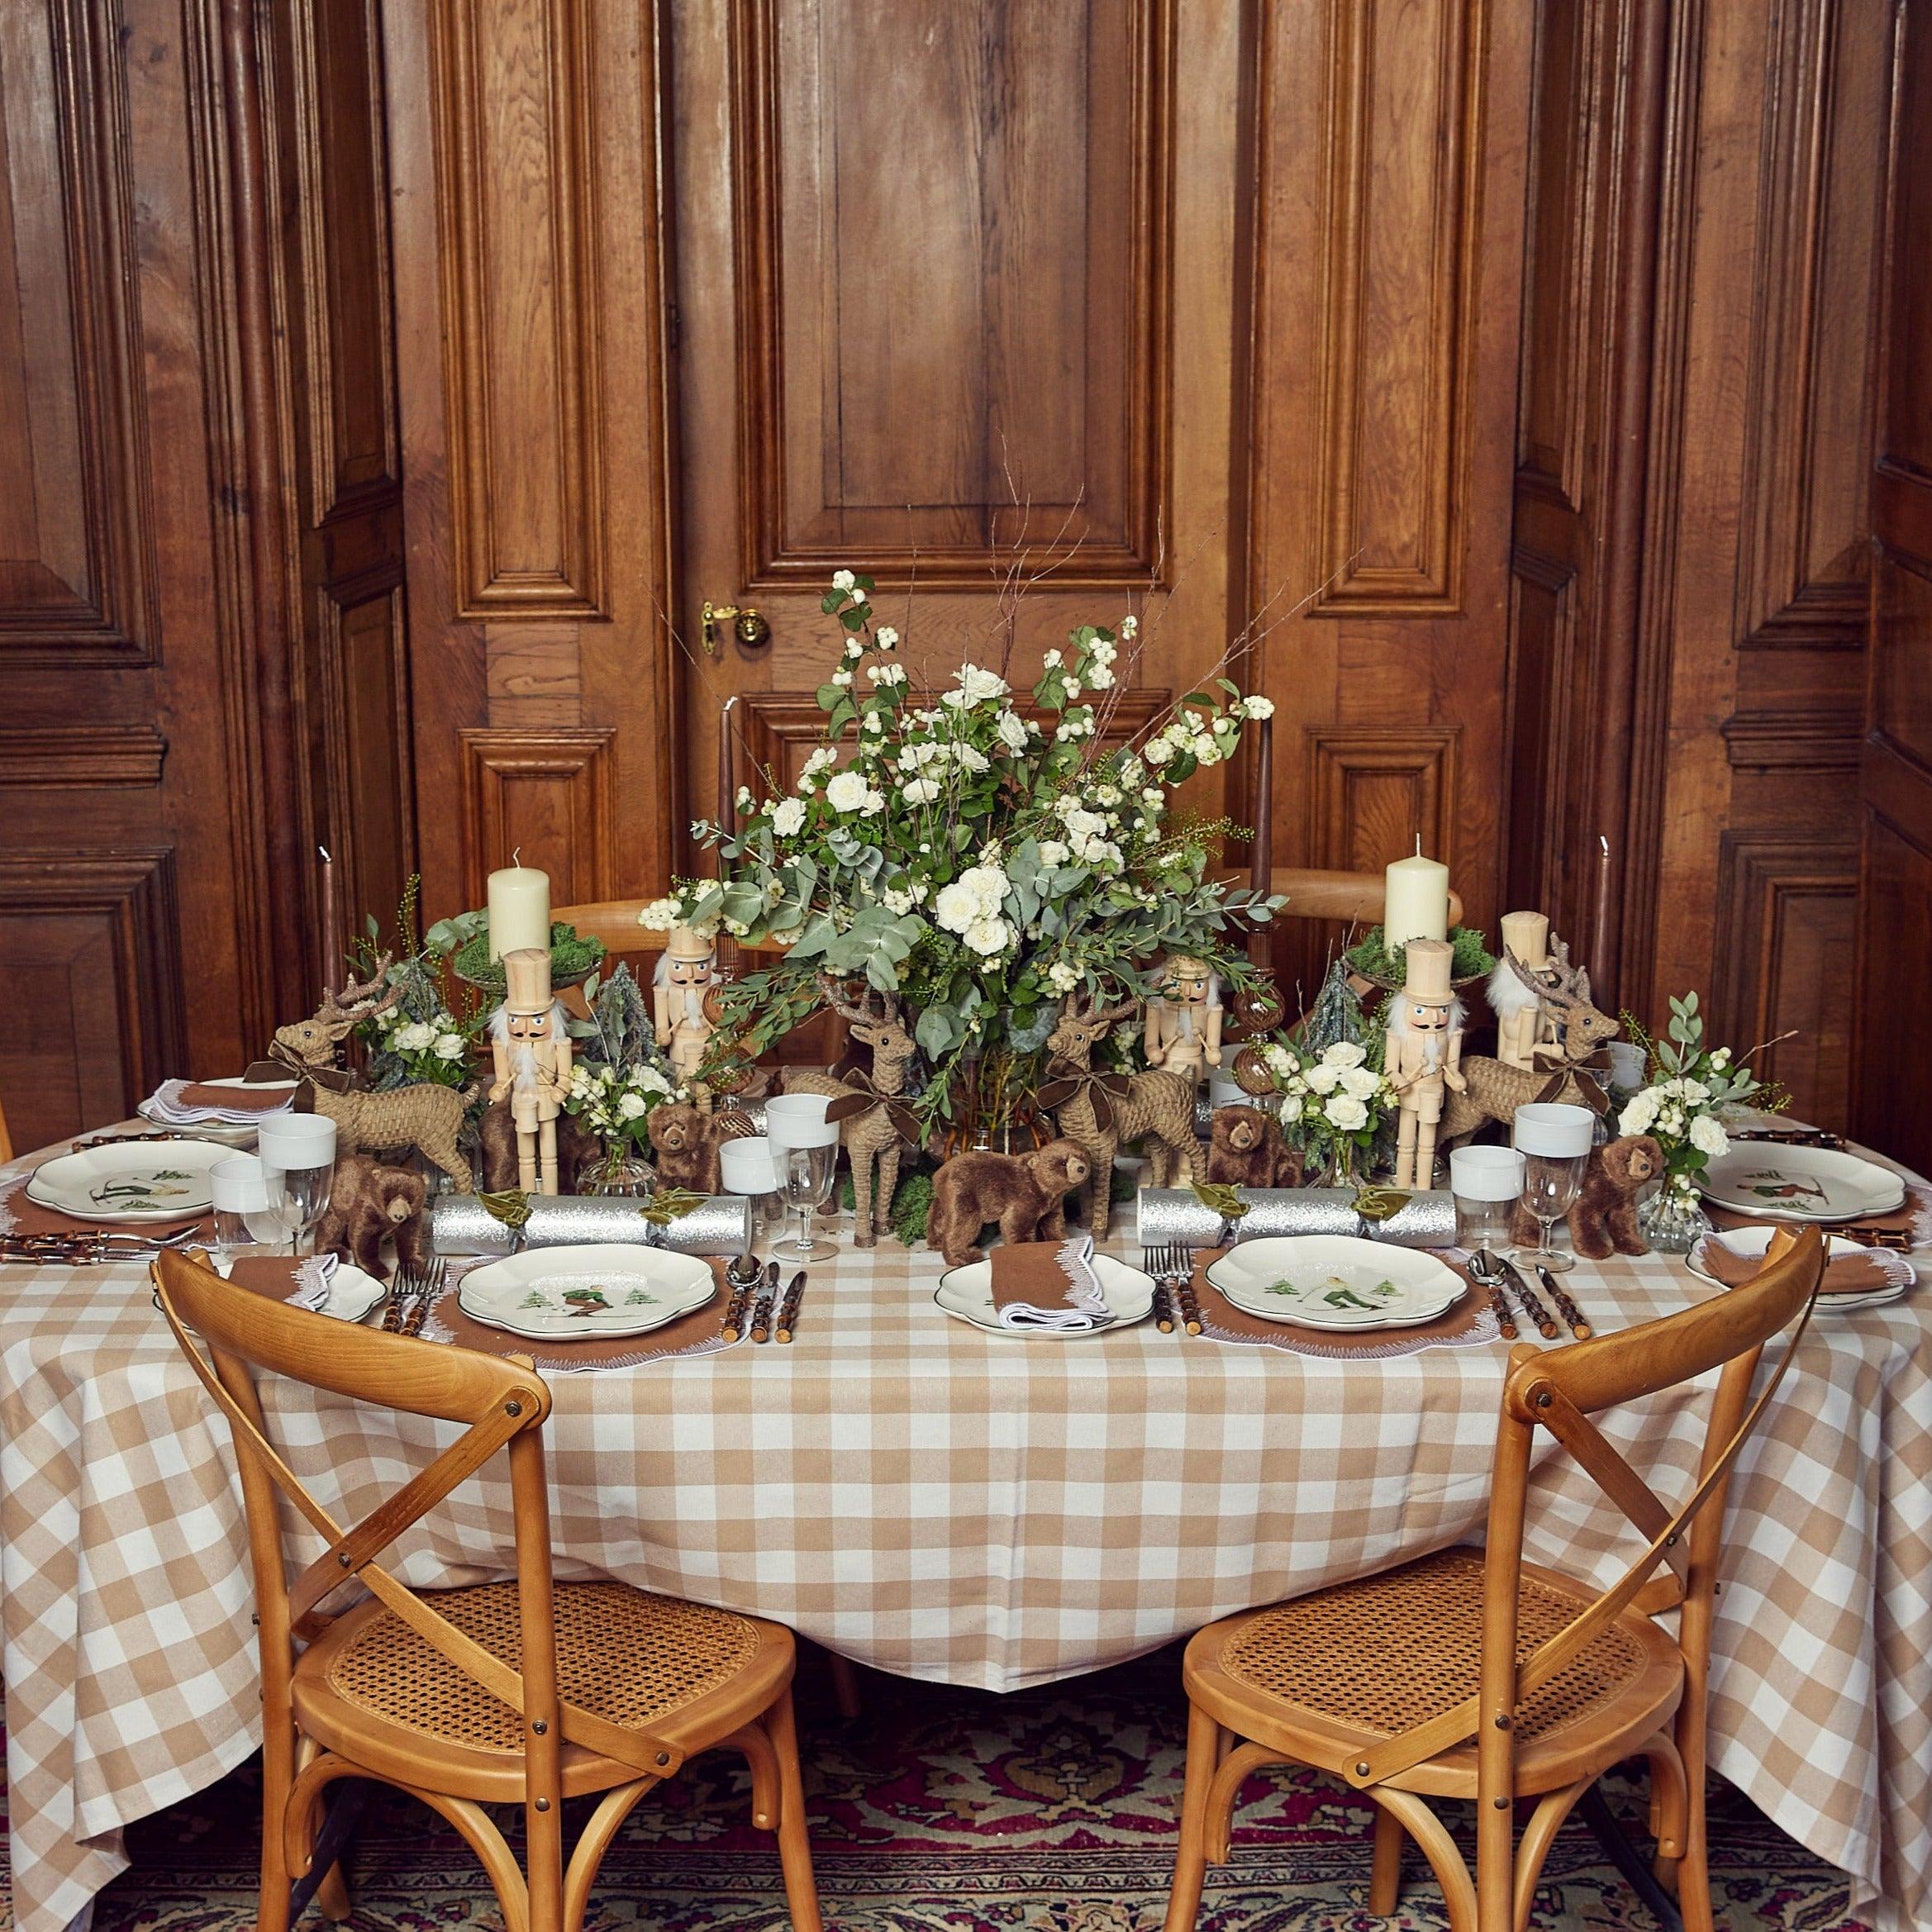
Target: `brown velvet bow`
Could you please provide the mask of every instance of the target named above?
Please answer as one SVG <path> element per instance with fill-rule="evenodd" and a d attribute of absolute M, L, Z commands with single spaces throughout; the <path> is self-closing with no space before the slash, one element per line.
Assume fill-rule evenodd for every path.
<path fill-rule="evenodd" d="M 923 1144 L 916 1116 L 910 1107 L 899 1097 L 879 1094 L 869 1073 L 862 1069 L 854 1069 L 841 1077 L 844 1083 L 849 1091 L 833 1099 L 827 1106 L 826 1118 L 828 1123 L 837 1123 L 864 1115 L 875 1106 L 883 1106 L 891 1124 L 903 1140 L 916 1149 Z"/>
<path fill-rule="evenodd" d="M 1128 1076 L 1117 1073 L 1082 1067 L 1056 1054 L 1048 1064 L 1049 1079 L 1039 1090 L 1035 1097 L 1040 1107 L 1051 1112 L 1066 1106 L 1084 1090 L 1091 1102 L 1097 1129 L 1103 1135 L 1111 1130 L 1115 1118 L 1112 1100 L 1125 1098 L 1131 1088 Z"/>

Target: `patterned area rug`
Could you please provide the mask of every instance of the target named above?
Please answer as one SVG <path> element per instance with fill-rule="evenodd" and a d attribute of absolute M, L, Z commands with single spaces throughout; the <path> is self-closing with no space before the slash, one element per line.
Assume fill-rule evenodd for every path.
<path fill-rule="evenodd" d="M 829 1708 L 823 1667 L 807 1658 L 800 1685 L 802 1734 L 820 1891 L 828 1925 L 849 1932 L 1147 1932 L 1163 1912 L 1179 1792 L 1184 1720 L 1175 1650 L 1088 1678 L 1006 1698 L 864 1676 L 865 1715 L 847 1725 Z M 606 1859 L 589 1925 L 611 1932 L 758 1932 L 788 1925 L 771 1840 L 747 1825 L 747 1787 L 737 1761 L 714 1754 L 641 1806 Z M 1209 1869 L 1202 1932 L 1326 1932 L 1368 1923 L 1370 1808 L 1351 1794 L 1311 1774 L 1282 1773 L 1247 1786 L 1230 1866 Z M 98 1900 L 96 1932 L 245 1932 L 253 1924 L 258 1794 L 250 1768 L 131 1830 L 133 1868 Z M 473 1857 L 442 1822 L 405 1799 L 378 1791 L 350 1864 L 358 1932 L 450 1932 L 502 1923 Z M 1732 1931 L 1834 1932 L 1849 1927 L 1844 1880 L 1800 1849 L 1733 1791 L 1720 1787 L 1713 1796 L 1713 1863 L 1718 1925 Z M 1582 1826 L 1572 1823 L 1548 1862 L 1535 1915 L 1539 1928 L 1649 1927 L 1653 1923 Z M 1429 1928 L 1447 1925 L 1439 1891 L 1411 1849 L 1399 1922 Z M 1643 1820 L 1635 1786 L 1610 1794 L 1635 1835 Z M 1443 1808 L 1467 1846 L 1469 1811 Z"/>

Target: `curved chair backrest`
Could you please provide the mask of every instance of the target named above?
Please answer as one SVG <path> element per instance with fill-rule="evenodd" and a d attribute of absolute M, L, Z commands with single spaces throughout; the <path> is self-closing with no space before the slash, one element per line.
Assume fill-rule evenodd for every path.
<path fill-rule="evenodd" d="M 279 1720 L 287 1712 L 295 1642 L 310 1640 L 333 1620 L 321 1607 L 342 1585 L 359 1581 L 417 1636 L 527 1720 L 531 1787 L 559 1800 L 559 1736 L 662 1777 L 683 1755 L 643 1731 L 621 1729 L 560 1698 L 557 1686 L 548 1503 L 540 1430 L 552 1408 L 549 1387 L 528 1362 L 365 1330 L 286 1305 L 229 1282 L 193 1258 L 167 1250 L 152 1267 L 158 1301 L 190 1366 L 231 1423 L 240 1463 L 260 1630 L 264 1709 Z M 467 1425 L 462 1435 L 352 1528 L 343 1528 L 299 1478 L 270 1439 L 255 1377 L 259 1369 L 370 1404 Z M 414 1524 L 502 1449 L 508 1450 L 518 1588 L 520 1667 L 514 1668 L 479 1644 L 377 1560 Z M 324 1550 L 290 1580 L 277 1492 L 287 1498 L 326 1542 Z"/>
<path fill-rule="evenodd" d="M 1501 1721 L 1627 1609 L 1680 1608 L 1679 1641 L 1688 1681 L 1699 1688 L 1704 1681 L 1728 1476 L 1792 1359 L 1821 1278 L 1826 1250 L 1817 1228 L 1776 1234 L 1763 1267 L 1749 1282 L 1684 1311 L 1623 1331 L 1545 1352 L 1525 1344 L 1513 1351 L 1499 1422 L 1487 1535 L 1481 1680 L 1478 1695 L 1367 1751 L 1351 1780 L 1364 1787 L 1386 1779 L 1473 1737 L 1478 1739 L 1481 1806 L 1511 1790 L 1511 1725 Z M 1534 1434 L 1540 1426 L 1555 1436 L 1635 1526 L 1645 1547 L 1622 1577 L 1563 1628 L 1519 1660 L 1516 1615 Z M 1592 1423 L 1590 1413 L 1688 1381 L 1720 1365 L 1722 1371 L 1707 1419 L 1697 1480 L 1687 1501 L 1673 1512 Z M 1797 1324 L 1771 1378 L 1754 1403 L 1750 1392 L 1763 1344 L 1797 1317 Z"/>

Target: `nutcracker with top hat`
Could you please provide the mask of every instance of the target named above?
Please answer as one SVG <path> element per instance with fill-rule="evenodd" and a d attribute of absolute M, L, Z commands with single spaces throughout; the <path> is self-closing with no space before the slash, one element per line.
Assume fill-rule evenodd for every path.
<path fill-rule="evenodd" d="M 697 1069 L 703 1062 L 714 1028 L 705 1006 L 716 981 L 714 940 L 691 927 L 674 926 L 669 931 L 665 949 L 654 970 L 653 994 L 656 1039 L 681 1082 L 695 1086 Z"/>
<path fill-rule="evenodd" d="M 1435 1146 L 1447 1087 L 1463 1092 L 1467 1083 L 1459 1067 L 1463 1008 L 1450 987 L 1454 949 L 1446 941 L 1416 939 L 1405 946 L 1406 983 L 1391 1002 L 1386 1037 L 1385 1068 L 1400 1107 L 1395 1186 L 1427 1189 L 1433 1184 Z"/>
<path fill-rule="evenodd" d="M 1149 1068 L 1179 1073 L 1198 1083 L 1207 1068 L 1221 1066 L 1223 1012 L 1217 978 L 1204 960 L 1177 953 L 1164 963 L 1160 997 L 1148 1001 L 1145 1011 L 1144 1045 Z"/>
<path fill-rule="evenodd" d="M 1500 921 L 1503 954 L 1489 976 L 1485 992 L 1497 1023 L 1497 1058 L 1505 1064 L 1523 1069 L 1535 1068 L 1539 1049 L 1553 1044 L 1553 1025 L 1539 986 L 1550 983 L 1548 916 L 1528 911 L 1506 913 Z"/>
<path fill-rule="evenodd" d="M 507 996 L 489 1021 L 494 1079 L 488 1097 L 493 1104 L 507 1098 L 516 1132 L 520 1186 L 525 1192 L 559 1193 L 556 1122 L 571 1083 L 572 1049 L 562 1008 L 552 994 L 550 954 L 544 949 L 513 949 L 502 956 Z"/>

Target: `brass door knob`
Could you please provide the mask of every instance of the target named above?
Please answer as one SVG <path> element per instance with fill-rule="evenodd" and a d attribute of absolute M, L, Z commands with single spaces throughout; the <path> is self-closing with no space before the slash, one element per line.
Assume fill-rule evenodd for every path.
<path fill-rule="evenodd" d="M 734 637 L 742 647 L 753 650 L 762 647 L 770 640 L 770 627 L 766 619 L 754 607 L 715 603 L 706 599 L 702 610 L 702 640 L 707 653 L 716 657 L 718 653 L 720 624 L 730 622 Z"/>

